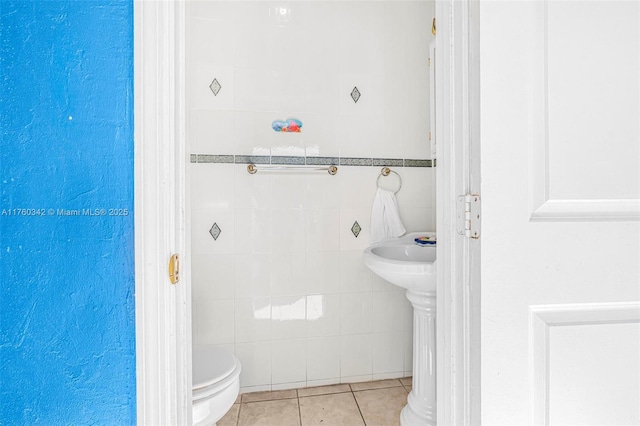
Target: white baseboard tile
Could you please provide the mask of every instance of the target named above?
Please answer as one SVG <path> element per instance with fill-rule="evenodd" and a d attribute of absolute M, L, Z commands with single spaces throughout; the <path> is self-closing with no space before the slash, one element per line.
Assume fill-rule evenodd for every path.
<path fill-rule="evenodd" d="M 338 384 L 342 384 L 339 377 L 335 378 L 328 379 L 314 380 L 308 380 L 306 386 L 307 387 L 313 387 L 326 386 Z"/>
<path fill-rule="evenodd" d="M 257 386 L 252 386 L 240 387 L 240 391 L 239 392 L 240 394 L 247 393 L 258 392 L 267 391 L 271 391 L 271 385 L 259 385 Z"/>
<path fill-rule="evenodd" d="M 347 376 L 343 377 L 340 379 L 340 383 L 356 383 L 361 382 L 372 381 L 372 375 L 361 375 L 359 376 Z"/>
<path fill-rule="evenodd" d="M 306 382 L 294 382 L 290 383 L 273 384 L 271 387 L 271 391 L 285 390 L 302 388 L 307 386 Z"/>
<path fill-rule="evenodd" d="M 372 380 L 376 381 L 378 380 L 397 379 L 401 378 L 406 377 L 404 371 L 399 371 L 401 372 L 380 373 L 374 374 L 373 373 Z"/>

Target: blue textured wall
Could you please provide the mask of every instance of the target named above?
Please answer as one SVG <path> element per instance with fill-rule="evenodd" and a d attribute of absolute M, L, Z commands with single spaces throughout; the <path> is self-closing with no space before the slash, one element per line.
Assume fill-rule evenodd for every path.
<path fill-rule="evenodd" d="M 74 1 L 22 1 L 0 0 L 0 176 L 0 425 L 53 424 L 135 424 L 135 363 L 133 193 L 133 1 L 78 0 Z"/>

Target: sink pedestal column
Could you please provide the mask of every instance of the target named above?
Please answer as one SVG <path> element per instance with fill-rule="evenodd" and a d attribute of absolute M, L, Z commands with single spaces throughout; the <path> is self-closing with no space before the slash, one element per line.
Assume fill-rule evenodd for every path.
<path fill-rule="evenodd" d="M 436 316 L 436 293 L 411 290 L 407 290 L 406 296 L 413 306 L 413 369 L 412 390 L 408 397 L 408 403 L 401 412 L 401 426 L 436 426 L 436 361 L 435 357 L 436 351 L 436 330 L 435 326 Z"/>

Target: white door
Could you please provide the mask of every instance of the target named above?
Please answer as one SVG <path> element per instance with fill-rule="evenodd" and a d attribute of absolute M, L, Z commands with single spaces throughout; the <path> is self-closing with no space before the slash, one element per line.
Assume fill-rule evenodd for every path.
<path fill-rule="evenodd" d="M 640 425 L 640 246 L 640 1 L 537 1 L 488 1 L 480 3 L 481 187 L 483 217 L 481 243 L 481 404 L 483 425 Z"/>

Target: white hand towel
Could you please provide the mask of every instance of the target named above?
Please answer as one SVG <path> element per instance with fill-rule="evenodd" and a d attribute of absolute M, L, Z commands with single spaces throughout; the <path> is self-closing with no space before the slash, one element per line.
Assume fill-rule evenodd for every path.
<path fill-rule="evenodd" d="M 395 195 L 393 192 L 378 188 L 376 194 L 373 204 L 372 210 L 370 239 L 372 244 L 388 238 L 398 237 L 404 235 L 406 230 L 401 221 Z"/>

